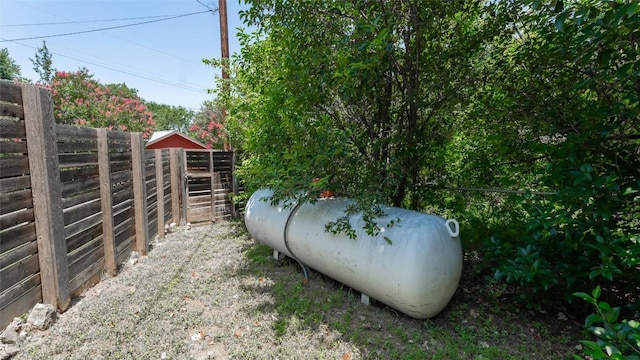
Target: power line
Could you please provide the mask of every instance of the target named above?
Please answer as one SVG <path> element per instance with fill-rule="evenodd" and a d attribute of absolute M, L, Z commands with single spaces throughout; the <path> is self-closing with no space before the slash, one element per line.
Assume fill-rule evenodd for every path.
<path fill-rule="evenodd" d="M 40 39 L 65 36 L 81 34 L 102 31 L 134 26 L 164 21 L 182 17 L 190 16 L 198 14 L 208 13 L 211 11 L 207 10 L 208 11 L 203 11 L 185 14 L 161 19 L 142 22 L 111 27 L 74 32 L 58 34 L 42 36 L 30 37 L 5 40 L 0 40 L 0 42 L 10 42 L 28 40 Z"/>
<path fill-rule="evenodd" d="M 71 56 L 66 55 L 55 52 L 51 52 L 51 54 L 62 57 L 78 61 L 95 66 L 124 74 L 143 79 L 155 82 L 169 86 L 181 89 L 203 94 L 207 93 L 205 87 L 200 88 L 194 84 L 185 85 L 181 86 L 165 80 L 157 76 L 153 76 L 145 75 L 139 73 L 131 72 L 106 65 L 96 63 L 89 60 L 76 58 Z M 34 49 L 38 48 L 25 44 L 15 42 L 16 44 Z"/>
<path fill-rule="evenodd" d="M 11 27 L 34 26 L 57 25 L 76 24 L 88 23 L 109 22 L 132 20 L 150 19 L 153 18 L 164 18 L 176 16 L 180 15 L 155 15 L 157 16 L 135 17 L 129 18 L 107 19 L 96 20 L 76 21 L 56 22 L 42 23 L 38 23 L 18 24 L 0 25 L 0 27 Z"/>

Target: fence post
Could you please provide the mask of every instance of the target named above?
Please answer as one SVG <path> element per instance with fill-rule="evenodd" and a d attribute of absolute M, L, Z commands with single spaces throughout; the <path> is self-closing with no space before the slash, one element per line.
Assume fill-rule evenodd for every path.
<path fill-rule="evenodd" d="M 236 198 L 239 194 L 238 184 L 236 174 L 237 152 L 234 150 L 232 150 L 231 173 L 232 190 L 233 194 L 232 201 L 232 218 L 237 219 L 239 215 L 239 211 L 237 203 L 235 202 Z"/>
<path fill-rule="evenodd" d="M 216 222 L 217 218 L 216 217 L 216 200 L 215 191 L 216 187 L 215 176 L 214 162 L 213 153 L 213 149 L 208 151 L 210 165 L 209 170 L 210 174 L 210 187 L 211 191 L 210 195 L 211 207 L 211 212 L 210 214 L 212 222 Z"/>
<path fill-rule="evenodd" d="M 172 222 L 178 224 L 179 224 L 181 220 L 180 213 L 180 203 L 181 179 L 181 174 L 180 157 L 179 148 L 170 148 L 170 163 L 171 185 L 172 214 Z"/>
<path fill-rule="evenodd" d="M 181 209 L 182 209 L 181 216 L 182 220 L 181 225 L 185 225 L 188 221 L 188 195 L 187 172 L 187 151 L 183 148 L 179 149 L 180 157 L 180 173 L 181 195 L 181 200 L 182 204 Z"/>
<path fill-rule="evenodd" d="M 158 234 L 160 238 L 164 238 L 164 232 L 165 228 L 164 219 L 164 191 L 163 174 L 162 151 L 161 149 L 154 150 L 155 158 L 156 182 L 156 204 L 157 224 Z"/>
<path fill-rule="evenodd" d="M 148 209 L 146 191 L 145 166 L 143 138 L 142 133 L 131 133 L 132 165 L 133 186 L 134 198 L 136 250 L 142 255 L 146 255 L 147 253 L 149 239 L 148 230 Z"/>
<path fill-rule="evenodd" d="M 56 307 L 62 311 L 66 310 L 70 303 L 69 277 L 62 204 L 61 185 L 52 98 L 48 90 L 34 86 L 23 84 L 22 90 L 25 125 L 30 172 L 40 271 L 43 301 Z"/>
<path fill-rule="evenodd" d="M 106 129 L 101 128 L 97 130 L 98 140 L 98 159 L 100 186 L 102 217 L 104 252 L 105 272 L 112 276 L 116 276 L 116 257 L 114 231 L 113 216 L 110 168 L 108 134 Z"/>

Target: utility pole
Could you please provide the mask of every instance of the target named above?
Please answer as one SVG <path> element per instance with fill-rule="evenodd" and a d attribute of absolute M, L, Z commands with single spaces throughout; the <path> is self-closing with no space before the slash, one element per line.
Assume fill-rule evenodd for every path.
<path fill-rule="evenodd" d="M 229 75 L 226 69 L 229 64 L 229 47 L 228 32 L 227 9 L 226 0 L 219 0 L 218 8 L 220 19 L 221 48 L 222 68 L 222 89 L 224 96 L 229 96 L 229 90 L 228 81 Z M 226 125 L 226 113 L 227 111 L 226 106 L 222 105 L 221 111 L 222 123 Z M 231 146 L 229 142 L 228 135 L 224 140 L 224 150 L 228 151 L 231 150 Z"/>

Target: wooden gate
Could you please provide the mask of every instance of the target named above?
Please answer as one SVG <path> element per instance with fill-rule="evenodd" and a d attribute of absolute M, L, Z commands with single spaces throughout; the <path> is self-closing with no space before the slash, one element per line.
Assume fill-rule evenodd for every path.
<path fill-rule="evenodd" d="M 231 219 L 234 213 L 234 209 L 230 195 L 234 189 L 233 169 L 234 155 L 233 151 L 207 150 L 184 150 L 185 159 L 186 191 L 187 221 L 192 224 L 215 222 Z"/>

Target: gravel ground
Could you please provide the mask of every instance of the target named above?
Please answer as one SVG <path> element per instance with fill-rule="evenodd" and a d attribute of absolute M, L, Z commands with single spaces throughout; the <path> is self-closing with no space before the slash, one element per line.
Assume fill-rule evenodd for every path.
<path fill-rule="evenodd" d="M 133 265 L 126 265 L 116 277 L 104 279 L 94 287 L 87 290 L 48 330 L 31 332 L 20 341 L 21 352 L 13 359 L 211 359 L 244 358 L 284 359 L 291 358 L 343 358 L 344 354 L 356 354 L 358 350 L 338 339 L 327 342 L 324 330 L 299 334 L 294 338 L 276 337 L 272 324 L 277 320 L 277 313 L 272 311 L 273 300 L 268 291 L 258 291 L 262 287 L 268 288 L 272 281 L 253 275 L 243 269 L 246 263 L 242 252 L 254 243 L 231 222 L 214 225 L 190 228 L 179 228 L 160 242 L 155 243 L 152 251 Z M 308 344 L 318 344 L 309 349 Z"/>
<path fill-rule="evenodd" d="M 360 303 L 359 293 L 315 271 L 310 271 L 310 282 L 303 287 L 301 270 L 293 260 L 275 261 L 269 248 L 250 239 L 240 222 L 228 222 L 214 225 L 189 228 L 179 227 L 162 241 L 154 243 L 149 255 L 123 267 L 116 277 L 106 278 L 75 300 L 70 308 L 46 331 L 29 330 L 19 341 L 21 352 L 13 359 L 343 359 L 532 359 L 567 358 L 577 350 L 580 322 L 555 312 L 544 314 L 509 306 L 498 289 L 494 289 L 468 271 L 464 272 L 460 286 L 449 306 L 435 318 L 427 320 L 412 319 L 374 301 L 370 307 Z"/>

